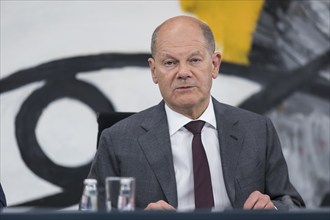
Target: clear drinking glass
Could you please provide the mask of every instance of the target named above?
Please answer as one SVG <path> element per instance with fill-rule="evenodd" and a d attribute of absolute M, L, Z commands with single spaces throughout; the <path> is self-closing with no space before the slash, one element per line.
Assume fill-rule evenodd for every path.
<path fill-rule="evenodd" d="M 110 211 L 114 209 L 121 211 L 133 211 L 135 208 L 135 178 L 131 177 L 107 177 L 106 180 L 105 184 L 106 188 L 106 207 L 107 211 Z"/>
<path fill-rule="evenodd" d="M 97 203 L 98 192 L 97 189 L 97 180 L 95 179 L 85 179 L 84 182 L 84 188 L 83 192 L 79 205 L 79 210 L 82 211 L 97 211 L 98 208 Z"/>

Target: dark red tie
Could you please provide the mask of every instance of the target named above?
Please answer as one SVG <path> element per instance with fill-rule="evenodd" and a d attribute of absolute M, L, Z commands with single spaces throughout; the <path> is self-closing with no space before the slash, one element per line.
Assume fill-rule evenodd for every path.
<path fill-rule="evenodd" d="M 205 123 L 204 121 L 199 120 L 197 121 L 192 121 L 184 126 L 193 134 L 192 147 L 193 163 L 194 181 L 195 203 L 195 209 L 208 209 L 213 207 L 214 203 L 212 187 L 210 172 L 207 158 L 201 139 L 201 131 Z"/>

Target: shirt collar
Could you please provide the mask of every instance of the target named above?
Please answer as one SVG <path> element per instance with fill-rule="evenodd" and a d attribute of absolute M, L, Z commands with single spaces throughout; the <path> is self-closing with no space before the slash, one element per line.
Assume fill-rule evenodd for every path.
<path fill-rule="evenodd" d="M 191 119 L 181 114 L 174 111 L 170 108 L 168 107 L 166 103 L 165 104 L 165 111 L 166 111 L 169 128 L 169 132 L 170 136 L 177 132 L 180 129 L 185 125 L 191 121 L 193 121 Z M 207 108 L 201 116 L 197 119 L 195 120 L 202 120 L 206 122 L 205 126 L 210 126 L 216 129 L 216 121 L 212 98 L 211 97 L 209 104 Z"/>

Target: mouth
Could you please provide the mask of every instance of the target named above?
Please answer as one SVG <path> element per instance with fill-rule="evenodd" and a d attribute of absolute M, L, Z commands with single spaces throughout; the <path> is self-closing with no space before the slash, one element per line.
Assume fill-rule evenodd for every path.
<path fill-rule="evenodd" d="M 181 87 L 177 87 L 176 90 L 179 91 L 188 91 L 194 88 L 194 86 L 179 86 Z"/>

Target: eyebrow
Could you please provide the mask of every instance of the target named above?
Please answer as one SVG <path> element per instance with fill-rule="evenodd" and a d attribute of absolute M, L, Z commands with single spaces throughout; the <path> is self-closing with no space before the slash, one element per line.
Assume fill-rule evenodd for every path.
<path fill-rule="evenodd" d="M 190 56 L 191 57 L 197 55 L 201 55 L 203 54 L 199 51 L 197 51 L 193 52 Z"/>
<path fill-rule="evenodd" d="M 178 59 L 173 56 L 167 53 L 163 53 L 163 58 L 165 58 Z M 203 54 L 199 51 L 196 51 L 192 53 L 188 56 L 190 58 L 197 55 L 201 55 Z"/>

